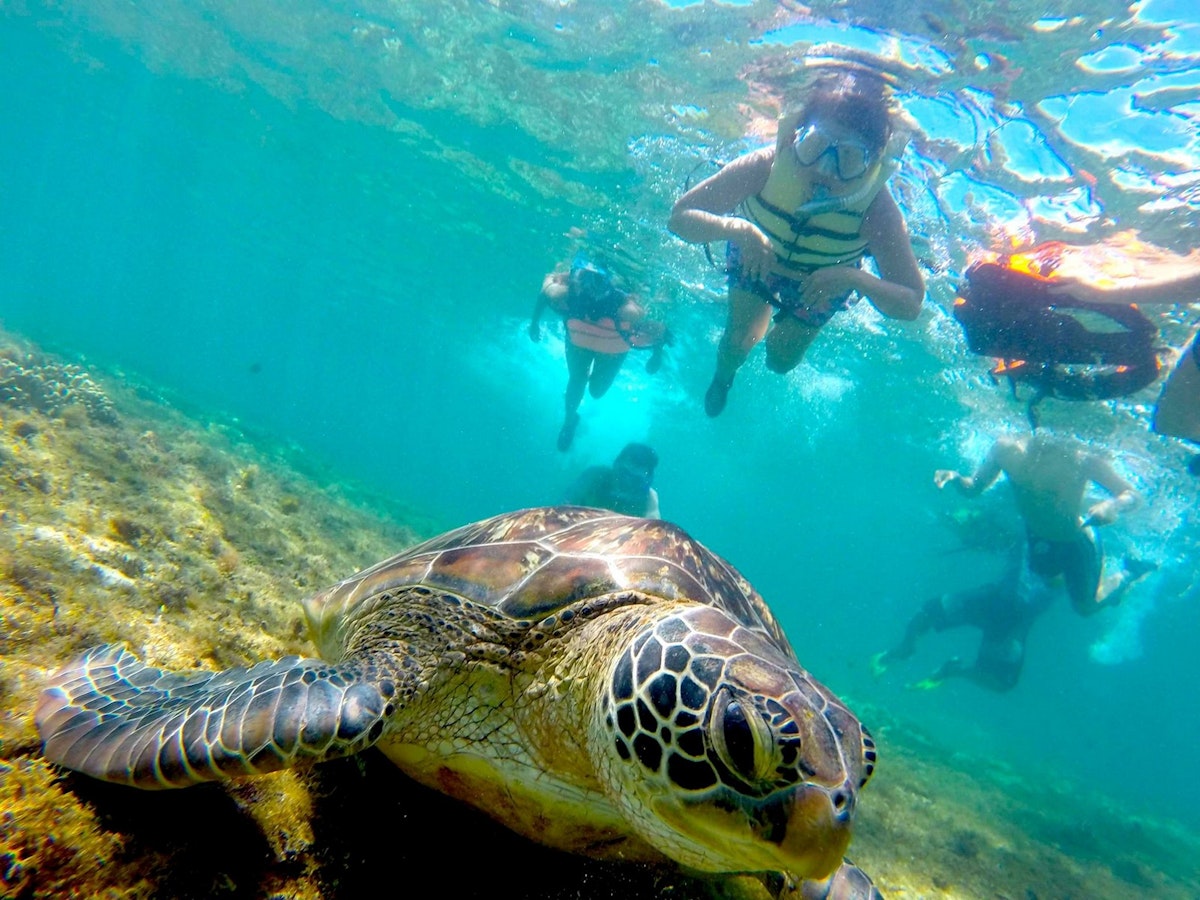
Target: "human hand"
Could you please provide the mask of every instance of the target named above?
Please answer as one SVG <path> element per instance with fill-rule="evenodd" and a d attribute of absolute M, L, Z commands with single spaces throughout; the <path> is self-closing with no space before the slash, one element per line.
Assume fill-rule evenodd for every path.
<path fill-rule="evenodd" d="M 1082 522 L 1082 526 L 1102 526 L 1111 524 L 1116 520 L 1118 513 L 1114 500 L 1107 499 L 1098 502 L 1091 507 Z"/>
<path fill-rule="evenodd" d="M 935 486 L 940 489 L 944 488 L 946 484 L 952 481 L 963 481 L 963 476 L 955 470 L 940 469 L 935 471 L 934 480 Z"/>
<path fill-rule="evenodd" d="M 534 342 L 540 342 L 541 336 L 541 330 L 540 323 L 536 321 L 530 321 L 528 328 L 528 332 L 530 339 Z"/>
<path fill-rule="evenodd" d="M 799 106 L 786 111 L 779 117 L 777 128 L 777 146 L 779 150 L 790 146 L 794 143 L 797 131 L 806 113 L 805 107 Z"/>
<path fill-rule="evenodd" d="M 649 374 L 654 375 L 660 370 L 663 360 L 663 355 L 660 347 L 653 350 L 645 366 L 645 371 Z"/>
<path fill-rule="evenodd" d="M 741 271 L 751 280 L 762 281 L 769 272 L 774 257 L 774 251 L 769 239 L 758 226 L 746 219 L 732 218 L 732 233 L 729 238 L 739 248 L 741 260 Z"/>
<path fill-rule="evenodd" d="M 811 307 L 840 298 L 857 287 L 860 270 L 847 266 L 831 266 L 814 270 L 805 280 L 801 298 L 805 306 Z"/>

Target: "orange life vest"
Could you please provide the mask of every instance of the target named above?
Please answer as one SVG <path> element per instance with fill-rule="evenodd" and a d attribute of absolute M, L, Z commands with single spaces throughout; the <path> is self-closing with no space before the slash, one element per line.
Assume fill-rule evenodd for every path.
<path fill-rule="evenodd" d="M 594 322 L 578 318 L 566 318 L 568 340 L 574 346 L 604 354 L 622 354 L 629 351 L 631 343 L 617 327 L 616 322 L 611 318 L 604 318 Z"/>

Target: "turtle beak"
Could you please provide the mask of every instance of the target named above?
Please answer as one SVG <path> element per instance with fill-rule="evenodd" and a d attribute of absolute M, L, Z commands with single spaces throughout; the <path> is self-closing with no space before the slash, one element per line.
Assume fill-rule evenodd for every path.
<path fill-rule="evenodd" d="M 796 877 L 819 879 L 827 876 L 837 869 L 850 842 L 855 800 L 854 792 L 847 787 L 832 790 L 819 785 L 807 784 L 768 801 L 763 811 L 764 821 L 770 823 L 764 834 L 765 841 L 778 845 L 780 869 Z"/>
<path fill-rule="evenodd" d="M 796 880 L 825 878 L 837 869 L 850 842 L 855 794 L 850 789 L 833 790 L 820 785 L 803 784 L 758 801 L 734 801 L 727 793 L 722 801 L 682 805 L 661 800 L 653 806 L 656 816 L 701 846 L 711 848 L 702 855 L 680 860 L 702 871 L 724 871 L 785 872 Z"/>

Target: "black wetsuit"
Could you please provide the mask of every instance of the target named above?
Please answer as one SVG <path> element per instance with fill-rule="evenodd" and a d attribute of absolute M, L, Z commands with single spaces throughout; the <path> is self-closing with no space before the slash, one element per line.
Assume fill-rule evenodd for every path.
<path fill-rule="evenodd" d="M 901 643 L 884 654 L 885 659 L 907 659 L 914 653 L 918 638 L 931 630 L 940 632 L 955 628 L 972 627 L 981 630 L 981 639 L 974 664 L 969 667 L 956 658 L 945 663 L 933 679 L 939 681 L 952 676 L 965 677 L 995 691 L 1009 691 L 1017 684 L 1024 662 L 1026 641 L 1033 624 L 1049 608 L 1054 593 L 1044 590 L 1031 590 L 1024 584 L 1021 565 L 1011 565 L 1001 580 L 980 587 L 941 595 L 928 601 L 909 623 Z"/>
<path fill-rule="evenodd" d="M 634 496 L 621 491 L 611 466 L 593 466 L 585 469 L 567 493 L 566 503 L 608 509 L 624 515 L 643 516 L 647 514 L 648 500 L 648 489 Z"/>
<path fill-rule="evenodd" d="M 1009 690 L 1017 684 L 1024 661 L 1026 640 L 1034 622 L 1049 608 L 1053 595 L 1047 591 L 1028 592 L 1021 590 L 1019 572 L 995 583 L 934 598 L 927 606 L 934 630 L 941 631 L 958 627 L 974 627 L 981 630 L 981 638 L 973 669 L 958 672 L 996 690 Z"/>

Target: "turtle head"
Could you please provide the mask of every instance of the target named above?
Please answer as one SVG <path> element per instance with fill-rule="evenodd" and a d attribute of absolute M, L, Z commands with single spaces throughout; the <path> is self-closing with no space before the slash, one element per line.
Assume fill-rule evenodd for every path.
<path fill-rule="evenodd" d="M 849 839 L 858 792 L 872 774 L 875 757 L 873 740 L 841 702 L 762 635 L 748 629 L 717 608 L 702 607 L 671 615 L 637 634 L 613 663 L 596 725 L 602 774 L 614 799 L 638 834 L 661 852 L 690 868 L 711 872 L 783 872 L 796 879 L 825 877 L 840 864 Z"/>

